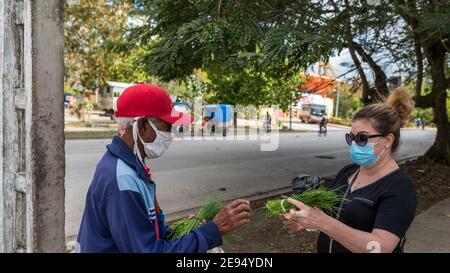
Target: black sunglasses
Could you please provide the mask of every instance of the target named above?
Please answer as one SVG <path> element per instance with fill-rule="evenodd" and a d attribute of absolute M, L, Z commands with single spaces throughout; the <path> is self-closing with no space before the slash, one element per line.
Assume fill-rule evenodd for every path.
<path fill-rule="evenodd" d="M 369 135 L 365 133 L 359 133 L 355 135 L 351 133 L 347 133 L 345 136 L 346 141 L 348 145 L 351 145 L 353 141 L 354 140 L 357 145 L 360 146 L 365 146 L 370 138 L 379 137 L 384 137 L 384 135 L 379 134 L 373 135 Z"/>

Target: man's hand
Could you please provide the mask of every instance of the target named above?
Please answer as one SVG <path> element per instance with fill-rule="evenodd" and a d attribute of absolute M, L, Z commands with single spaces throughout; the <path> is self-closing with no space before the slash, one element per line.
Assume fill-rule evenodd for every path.
<path fill-rule="evenodd" d="M 237 199 L 223 208 L 215 217 L 213 221 L 218 227 L 222 235 L 227 234 L 250 222 L 251 210 L 249 201 L 241 199 Z"/>
<path fill-rule="evenodd" d="M 195 218 L 195 214 L 188 214 L 187 219 L 191 220 Z M 208 222 L 204 219 L 203 218 L 200 222 L 201 225 L 205 224 Z"/>

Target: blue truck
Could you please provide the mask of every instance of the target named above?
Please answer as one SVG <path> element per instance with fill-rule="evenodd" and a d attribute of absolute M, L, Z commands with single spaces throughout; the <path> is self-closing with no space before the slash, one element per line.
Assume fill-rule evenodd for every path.
<path fill-rule="evenodd" d="M 228 104 L 219 104 L 215 105 L 211 104 L 212 105 L 205 105 L 203 108 L 203 117 L 202 136 L 205 130 L 209 132 L 210 135 L 214 135 L 216 131 L 217 132 L 221 130 L 223 136 L 226 136 L 229 129 L 232 126 L 234 110 L 232 105 Z"/>

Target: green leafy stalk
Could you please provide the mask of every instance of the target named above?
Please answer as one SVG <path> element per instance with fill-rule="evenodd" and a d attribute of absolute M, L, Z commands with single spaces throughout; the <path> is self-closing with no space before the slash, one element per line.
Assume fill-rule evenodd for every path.
<path fill-rule="evenodd" d="M 336 210 L 343 198 L 343 194 L 337 190 L 328 190 L 322 187 L 316 190 L 311 189 L 299 194 L 295 194 L 291 196 L 291 198 L 299 201 L 309 206 L 318 208 L 329 214 L 333 214 L 336 213 Z M 274 199 L 276 200 L 271 200 L 266 203 L 266 207 L 268 211 L 269 216 L 279 216 L 286 213 L 291 209 L 295 207 L 285 200 L 287 199 Z"/>
<path fill-rule="evenodd" d="M 220 211 L 224 207 L 223 203 L 219 200 L 214 198 L 208 198 L 205 202 L 196 215 L 192 218 L 184 218 L 176 222 L 171 225 L 171 233 L 169 237 L 173 239 L 178 239 L 185 235 L 190 233 L 192 230 L 201 226 L 201 220 L 211 221 Z"/>

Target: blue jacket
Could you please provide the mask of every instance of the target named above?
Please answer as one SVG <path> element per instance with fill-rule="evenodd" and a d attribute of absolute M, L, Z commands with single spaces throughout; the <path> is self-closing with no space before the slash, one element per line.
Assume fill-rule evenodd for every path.
<path fill-rule="evenodd" d="M 112 143 L 107 146 L 107 151 L 98 164 L 91 184 L 87 194 L 86 203 L 77 241 L 77 252 L 119 252 L 172 253 L 205 252 L 209 249 L 222 245 L 222 237 L 215 223 L 209 222 L 194 230 L 189 234 L 175 240 L 165 240 L 169 228 L 164 225 L 164 214 L 155 207 L 156 200 L 155 195 L 155 184 L 149 178 L 143 166 L 129 147 L 118 137 L 114 137 Z"/>

